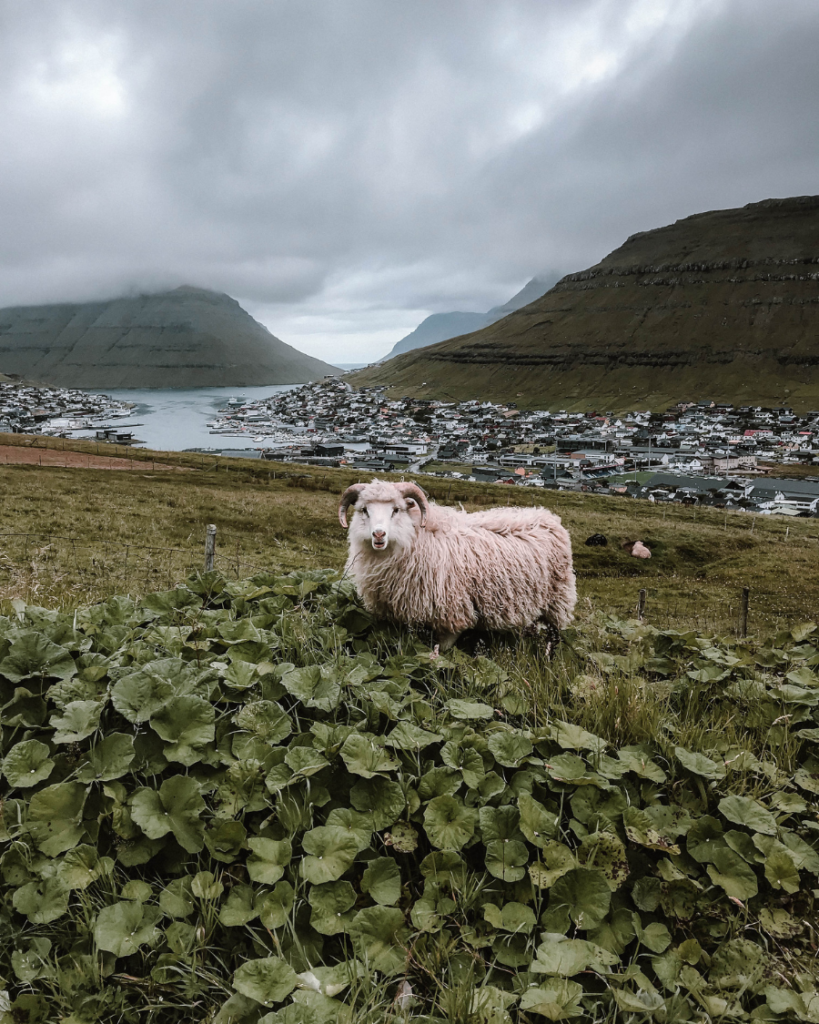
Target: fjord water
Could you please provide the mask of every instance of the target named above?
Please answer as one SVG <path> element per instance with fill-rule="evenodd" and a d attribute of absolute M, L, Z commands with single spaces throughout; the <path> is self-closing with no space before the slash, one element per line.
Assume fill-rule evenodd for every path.
<path fill-rule="evenodd" d="M 300 386 L 295 384 L 237 388 L 108 389 L 104 393 L 118 400 L 135 404 L 131 415 L 126 419 L 111 420 L 111 424 L 125 430 L 132 430 L 135 437 L 143 441 L 147 447 L 164 451 L 180 451 L 192 448 L 235 449 L 261 447 L 253 442 L 253 437 L 259 435 L 258 430 L 249 425 L 245 436 L 211 434 L 207 423 L 215 418 L 219 409 L 226 407 L 230 398 L 241 398 L 250 403 Z"/>

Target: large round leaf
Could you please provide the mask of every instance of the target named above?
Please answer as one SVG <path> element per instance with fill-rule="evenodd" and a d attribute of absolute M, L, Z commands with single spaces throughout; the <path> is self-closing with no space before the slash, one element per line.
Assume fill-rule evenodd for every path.
<path fill-rule="evenodd" d="M 363 874 L 361 884 L 362 891 L 366 892 L 378 903 L 384 905 L 393 905 L 397 903 L 401 894 L 401 874 L 399 866 L 392 857 L 380 857 L 370 862 Z"/>
<path fill-rule="evenodd" d="M 124 733 L 110 733 L 94 745 L 88 754 L 89 762 L 80 770 L 79 779 L 84 782 L 99 781 L 106 782 L 119 778 L 128 771 L 135 757 L 134 737 Z"/>
<path fill-rule="evenodd" d="M 163 914 L 159 908 L 132 901 L 124 901 L 109 906 L 103 907 L 97 918 L 94 929 L 94 937 L 99 949 L 112 952 L 117 957 L 128 956 L 136 952 L 140 946 L 153 940 L 156 930 L 155 926 Z"/>
<path fill-rule="evenodd" d="M 406 969 L 408 953 L 406 948 L 409 932 L 405 926 L 403 913 L 396 908 L 378 906 L 364 909 L 357 914 L 350 927 L 350 933 L 353 937 L 360 957 L 369 965 L 370 969 L 379 971 L 388 976 L 398 974 Z"/>
<path fill-rule="evenodd" d="M 259 700 L 246 703 L 234 717 L 234 722 L 239 728 L 255 734 L 271 745 L 278 744 L 292 732 L 292 723 L 290 718 L 276 702 L 265 700 Z"/>
<path fill-rule="evenodd" d="M 350 790 L 350 801 L 358 812 L 371 814 L 375 831 L 390 827 L 400 817 L 406 805 L 404 792 L 399 784 L 382 776 L 377 776 L 371 779 L 362 779 Z"/>
<path fill-rule="evenodd" d="M 31 787 L 48 778 L 54 766 L 54 762 L 49 756 L 49 749 L 47 745 L 35 740 L 25 740 L 14 745 L 2 761 L 2 771 L 10 785 L 22 788 Z"/>
<path fill-rule="evenodd" d="M 77 845 L 83 834 L 82 813 L 86 797 L 86 788 L 77 783 L 60 783 L 45 788 L 32 796 L 29 807 L 29 831 L 39 849 L 48 856 L 53 857 Z"/>
<path fill-rule="evenodd" d="M 30 678 L 47 677 L 66 679 L 76 675 L 77 666 L 70 652 L 63 647 L 53 643 L 41 633 L 34 631 L 27 631 L 18 635 L 11 645 L 5 657 L 0 663 L 0 674 L 14 684 Z"/>
<path fill-rule="evenodd" d="M 353 733 L 347 739 L 341 749 L 340 754 L 350 772 L 366 779 L 372 778 L 380 773 L 396 770 L 399 766 L 397 761 L 386 751 L 382 743 L 378 742 L 376 737 L 368 733 Z"/>
<path fill-rule="evenodd" d="M 69 889 L 57 876 L 43 880 L 30 882 L 15 890 L 12 897 L 12 903 L 17 911 L 27 916 L 33 924 L 46 924 L 62 916 L 68 908 L 69 898 Z"/>
<path fill-rule="evenodd" d="M 555 835 L 557 828 L 557 817 L 548 811 L 528 793 L 524 792 L 519 796 L 518 804 L 520 815 L 519 826 L 526 839 L 534 845 L 541 848 Z"/>
<path fill-rule="evenodd" d="M 283 927 L 289 917 L 294 901 L 294 890 L 289 882 L 282 880 L 275 885 L 273 889 L 256 898 L 261 922 L 268 929 L 277 929 Z"/>
<path fill-rule="evenodd" d="M 199 852 L 204 846 L 204 823 L 201 818 L 205 805 L 196 782 L 193 778 L 185 776 L 173 776 L 164 781 L 159 790 L 141 789 L 134 794 L 131 803 L 131 814 L 134 821 L 150 839 L 159 839 L 171 831 L 182 847 L 189 853 Z"/>
<path fill-rule="evenodd" d="M 732 795 L 722 799 L 718 805 L 721 813 L 732 822 L 745 826 L 754 832 L 766 835 L 775 835 L 777 831 L 777 825 L 776 820 L 770 812 L 757 801 L 752 798 Z"/>
<path fill-rule="evenodd" d="M 164 753 L 168 760 L 189 766 L 201 760 L 203 746 L 213 741 L 215 733 L 215 713 L 213 705 L 202 697 L 190 694 L 172 697 L 150 720 L 150 725 L 165 742 Z"/>
<path fill-rule="evenodd" d="M 156 660 L 135 671 L 122 676 L 111 690 L 111 698 L 115 708 L 130 722 L 138 724 L 148 721 L 155 714 L 177 693 L 172 682 L 178 679 L 184 668 L 184 663 L 174 658 Z"/>
<path fill-rule="evenodd" d="M 319 934 L 334 935 L 347 931 L 354 915 L 349 912 L 356 902 L 356 892 L 349 881 L 337 881 L 311 887 L 308 898 L 312 910 L 310 920 L 311 925 Z"/>
<path fill-rule="evenodd" d="M 519 766 L 523 759 L 532 754 L 533 748 L 531 741 L 518 731 L 499 731 L 492 734 L 488 740 L 488 747 L 495 758 L 496 762 L 506 767 L 514 768 Z"/>
<path fill-rule="evenodd" d="M 529 859 L 529 853 L 525 843 L 515 840 L 505 839 L 501 840 L 491 840 L 486 843 L 485 865 L 489 873 L 495 877 L 507 882 L 513 882 L 520 881 L 526 874 L 525 866 Z"/>
<path fill-rule="evenodd" d="M 603 873 L 595 869 L 583 868 L 575 868 L 557 880 L 550 890 L 549 913 L 565 911 L 578 928 L 588 930 L 597 927 L 607 915 L 611 901 L 611 889 Z"/>
<path fill-rule="evenodd" d="M 338 880 L 352 865 L 360 847 L 355 837 L 345 829 L 333 826 L 320 826 L 305 833 L 301 842 L 307 855 L 302 859 L 300 867 L 301 873 L 305 880 L 314 884 L 320 884 Z"/>
<path fill-rule="evenodd" d="M 292 855 L 292 846 L 289 839 L 276 840 L 260 837 L 255 837 L 248 840 L 247 844 L 252 852 L 247 861 L 246 866 L 248 874 L 251 880 L 264 884 L 272 885 L 281 879 L 287 866 L 290 862 Z"/>
<path fill-rule="evenodd" d="M 104 706 L 103 702 L 97 701 L 80 700 L 68 703 L 64 708 L 62 714 L 52 716 L 50 724 L 53 728 L 52 738 L 55 743 L 78 743 L 97 730 L 99 726 L 100 716 Z"/>
<path fill-rule="evenodd" d="M 424 812 L 424 827 L 432 845 L 440 849 L 458 851 L 474 836 L 477 818 L 476 812 L 471 808 L 465 807 L 462 801 L 453 796 L 439 796 L 430 801 Z"/>
<path fill-rule="evenodd" d="M 753 869 L 744 860 L 741 856 L 728 848 L 716 849 L 712 862 L 707 865 L 708 874 L 713 882 L 723 888 L 729 897 L 743 901 L 751 898 L 757 894 L 758 890 L 757 878 Z"/>
<path fill-rule="evenodd" d="M 244 995 L 265 1006 L 269 1006 L 282 1001 L 291 993 L 298 983 L 297 974 L 287 962 L 278 956 L 244 962 L 236 971 L 233 980 L 233 987 Z"/>

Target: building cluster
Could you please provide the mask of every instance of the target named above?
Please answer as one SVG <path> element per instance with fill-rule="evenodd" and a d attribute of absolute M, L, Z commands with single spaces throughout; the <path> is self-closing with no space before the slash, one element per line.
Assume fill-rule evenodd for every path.
<path fill-rule="evenodd" d="M 53 436 L 73 436 L 75 431 L 107 429 L 109 433 L 115 432 L 113 428 L 102 428 L 105 421 L 130 415 L 130 405 L 115 400 L 107 396 L 69 389 L 29 386 L 12 383 L 0 383 L 0 433 L 15 433 L 38 434 Z"/>
<path fill-rule="evenodd" d="M 246 405 L 237 400 L 213 426 L 220 433 L 254 434 L 254 441 L 264 443 L 263 458 L 321 465 L 347 465 L 370 471 L 402 470 L 517 485 L 593 491 L 770 511 L 796 503 L 804 513 L 804 490 L 819 498 L 819 477 L 798 486 L 798 498 L 791 490 L 753 483 L 780 465 L 783 478 L 789 465 L 819 464 L 819 410 L 798 416 L 789 408 L 736 407 L 710 401 L 682 402 L 663 413 L 635 412 L 623 415 L 518 409 L 514 403 L 498 404 L 474 400 L 459 403 L 392 396 L 383 388 L 353 389 L 341 379 L 331 378 Z M 680 487 L 670 486 L 669 479 L 681 480 Z M 730 482 L 730 493 L 721 493 Z"/>

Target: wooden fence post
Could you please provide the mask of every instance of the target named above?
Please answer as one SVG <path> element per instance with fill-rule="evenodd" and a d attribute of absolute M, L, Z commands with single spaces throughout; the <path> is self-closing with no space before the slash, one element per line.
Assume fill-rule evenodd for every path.
<path fill-rule="evenodd" d="M 740 614 L 739 633 L 740 637 L 746 637 L 747 633 L 749 598 L 750 588 L 744 587 L 742 591 Z"/>
<path fill-rule="evenodd" d="M 637 615 L 638 620 L 642 620 L 645 612 L 646 596 L 646 589 L 640 589 L 638 598 Z"/>
<path fill-rule="evenodd" d="M 206 527 L 205 552 L 205 556 L 204 567 L 205 571 L 211 571 L 214 567 L 214 563 L 216 540 L 216 535 L 217 529 L 215 525 L 211 524 Z"/>

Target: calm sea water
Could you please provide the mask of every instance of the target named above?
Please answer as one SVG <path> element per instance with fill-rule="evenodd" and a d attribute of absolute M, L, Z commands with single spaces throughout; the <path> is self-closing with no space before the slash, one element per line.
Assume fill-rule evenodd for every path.
<path fill-rule="evenodd" d="M 225 407 L 230 398 L 243 398 L 252 401 L 290 390 L 298 385 L 233 388 L 147 389 L 116 389 L 103 392 L 114 398 L 136 404 L 129 419 L 111 421 L 124 430 L 133 429 L 134 436 L 144 441 L 146 446 L 157 450 L 178 451 L 193 448 L 235 449 L 259 447 L 251 441 L 256 432 L 249 431 L 249 438 L 210 434 L 207 422 L 215 418 L 218 410 Z"/>

